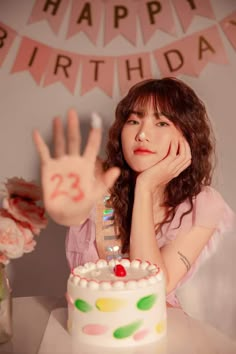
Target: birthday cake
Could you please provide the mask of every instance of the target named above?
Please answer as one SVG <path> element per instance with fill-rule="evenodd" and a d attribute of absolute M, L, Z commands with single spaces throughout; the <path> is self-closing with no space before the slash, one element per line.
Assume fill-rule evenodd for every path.
<path fill-rule="evenodd" d="M 77 267 L 72 270 L 68 280 L 67 289 L 68 313 L 68 321 L 67 326 L 72 338 L 91 345 L 107 347 L 119 347 L 145 345 L 162 339 L 166 334 L 166 311 L 165 288 L 164 274 L 157 266 L 145 261 L 123 259 L 119 261 L 113 259 L 108 262 L 101 259 L 95 263 L 89 262 Z"/>

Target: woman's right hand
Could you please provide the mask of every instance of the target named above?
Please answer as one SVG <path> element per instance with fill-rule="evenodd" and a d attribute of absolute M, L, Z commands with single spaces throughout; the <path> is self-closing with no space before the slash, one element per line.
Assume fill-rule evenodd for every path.
<path fill-rule="evenodd" d="M 41 163 L 41 172 L 43 195 L 44 205 L 48 213 L 53 220 L 59 224 L 69 226 L 78 225 L 85 221 L 94 205 L 112 186 L 120 173 L 119 168 L 115 167 L 111 168 L 105 172 L 95 173 L 96 161 L 100 146 L 102 133 L 101 128 L 101 118 L 96 114 L 92 114 L 91 129 L 83 155 L 80 154 L 80 145 L 81 139 L 80 134 L 79 121 L 75 110 L 69 110 L 67 118 L 67 133 L 65 138 L 62 122 L 59 118 L 55 118 L 53 122 L 53 131 L 54 153 L 55 157 L 51 157 L 49 149 L 37 130 L 33 132 L 33 139 L 39 155 Z"/>

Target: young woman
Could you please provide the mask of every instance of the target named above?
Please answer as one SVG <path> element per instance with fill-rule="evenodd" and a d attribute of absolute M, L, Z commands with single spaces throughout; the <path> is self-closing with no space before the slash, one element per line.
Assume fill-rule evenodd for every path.
<path fill-rule="evenodd" d="M 119 248 L 122 256 L 147 260 L 160 266 L 164 272 L 166 280 L 167 302 L 174 306 L 179 306 L 174 290 L 191 276 L 199 263 L 210 251 L 212 243 L 218 240 L 232 225 L 234 214 L 224 201 L 219 193 L 210 186 L 212 177 L 214 158 L 214 140 L 204 104 L 190 87 L 180 80 L 173 78 L 147 80 L 134 85 L 117 106 L 115 120 L 109 132 L 109 138 L 107 146 L 107 156 L 102 169 L 96 162 L 101 139 L 101 121 L 97 115 L 93 115 L 92 127 L 84 153 L 80 155 L 79 150 L 80 144 L 79 123 L 75 111 L 69 111 L 67 125 L 67 138 L 65 140 L 61 119 L 55 118 L 53 128 L 55 158 L 50 157 L 49 149 L 36 130 L 34 134 L 34 140 L 41 159 L 43 189 L 45 206 L 49 214 L 57 223 L 69 226 L 66 245 L 67 258 L 71 267 L 89 261 L 95 261 L 100 257 L 107 257 L 106 251 L 116 253 Z M 101 202 L 105 196 L 105 205 Z"/>

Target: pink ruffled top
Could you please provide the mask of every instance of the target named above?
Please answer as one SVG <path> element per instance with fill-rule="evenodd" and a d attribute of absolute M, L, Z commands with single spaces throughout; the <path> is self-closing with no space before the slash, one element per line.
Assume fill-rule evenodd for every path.
<path fill-rule="evenodd" d="M 208 228 L 214 228 L 215 231 L 208 243 L 207 243 L 191 268 L 179 282 L 174 290 L 168 294 L 166 299 L 169 304 L 175 307 L 179 306 L 178 300 L 175 294 L 177 288 L 187 281 L 196 271 L 200 264 L 210 256 L 215 251 L 220 239 L 228 233 L 233 230 L 235 223 L 235 214 L 226 203 L 220 194 L 216 190 L 211 187 L 204 187 L 200 193 L 193 200 L 193 211 L 183 217 L 180 228 L 178 228 L 181 215 L 189 209 L 189 204 L 186 200 L 178 206 L 175 216 L 171 222 L 163 225 L 162 232 L 157 233 L 156 237 L 159 248 L 169 243 L 176 238 L 180 230 L 187 233 L 193 226 L 200 226 Z M 90 214 L 89 218 L 81 225 L 77 227 L 70 227 L 67 233 L 66 242 L 66 254 L 70 269 L 86 262 L 96 262 L 99 258 L 96 245 L 95 220 L 95 207 Z"/>

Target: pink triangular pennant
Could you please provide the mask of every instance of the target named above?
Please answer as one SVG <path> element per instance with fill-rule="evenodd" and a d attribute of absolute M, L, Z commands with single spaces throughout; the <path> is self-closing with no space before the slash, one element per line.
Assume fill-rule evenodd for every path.
<path fill-rule="evenodd" d="M 72 93 L 74 93 L 77 80 L 77 77 L 79 68 L 79 64 L 80 60 L 79 55 L 70 52 L 64 51 L 57 49 L 53 49 L 53 50 L 48 67 L 45 77 L 44 84 L 43 86 L 45 87 L 56 82 L 61 82 Z"/>
<path fill-rule="evenodd" d="M 164 1 L 142 2 L 143 1 L 138 2 L 138 11 L 144 42 L 145 43 L 150 39 L 157 29 L 164 31 L 172 35 L 176 35 L 175 23 L 170 2 L 169 0 Z"/>
<path fill-rule="evenodd" d="M 42 76 L 46 71 L 52 50 L 51 48 L 43 44 L 29 38 L 23 37 L 21 41 L 20 47 L 17 54 L 15 61 L 11 70 L 11 74 L 12 73 L 28 70 L 36 82 L 39 86 Z"/>
<path fill-rule="evenodd" d="M 236 50 L 236 11 L 231 14 L 223 19 L 220 23 L 221 26 L 224 32 L 228 39 L 231 43 L 235 50 Z"/>
<path fill-rule="evenodd" d="M 131 0 L 110 0 L 106 3 L 105 12 L 105 28 L 104 39 L 105 45 L 118 35 L 123 35 L 127 39 L 134 45 L 136 44 L 136 3 Z"/>
<path fill-rule="evenodd" d="M 192 1 L 180 0 L 172 0 L 172 1 L 174 5 L 178 16 L 182 25 L 184 32 L 186 32 L 192 21 L 194 17 L 194 16 L 198 15 L 212 19 L 215 19 L 213 8 L 212 8 L 210 0 L 196 0 Z"/>
<path fill-rule="evenodd" d="M 189 42 L 188 37 L 182 39 L 174 42 L 153 52 L 154 56 L 156 60 L 162 76 L 177 76 L 183 74 L 193 76 L 197 76 L 192 63 L 193 59 L 191 53 L 191 46 Z"/>
<path fill-rule="evenodd" d="M 121 94 L 124 95 L 131 86 L 136 83 L 142 80 L 147 79 L 152 77 L 151 68 L 150 57 L 150 53 L 140 53 L 138 54 L 123 56 L 118 57 L 118 67 L 119 83 Z"/>
<path fill-rule="evenodd" d="M 228 64 L 228 61 L 224 45 L 221 39 L 219 31 L 216 25 L 209 28 L 199 32 L 192 34 L 189 38 L 191 45 L 191 49 L 193 60 L 193 65 L 196 72 L 199 75 L 203 69 L 209 62 L 213 62 L 219 64 Z"/>
<path fill-rule="evenodd" d="M 82 31 L 86 34 L 93 43 L 96 44 L 97 37 L 99 32 L 99 28 L 101 23 L 102 5 L 101 0 L 90 0 L 90 2 L 83 0 L 79 1 L 77 0 L 73 0 L 72 6 L 69 23 L 69 26 L 67 34 L 67 39 Z"/>
<path fill-rule="evenodd" d="M 34 23 L 43 20 L 49 21 L 48 22 L 55 34 L 58 34 L 61 25 L 65 15 L 69 2 L 69 0 L 60 0 L 50 1 L 40 0 L 36 0 L 29 19 L 28 24 Z"/>
<path fill-rule="evenodd" d="M 0 22 L 0 68 L 11 47 L 15 39 L 17 34 L 15 30 L 11 29 L 10 27 Z"/>
<path fill-rule="evenodd" d="M 112 97 L 114 80 L 114 61 L 115 63 L 114 57 L 82 56 L 82 75 L 81 90 L 81 94 L 83 95 L 94 88 L 94 87 L 98 87 L 102 89 L 108 96 Z"/>

